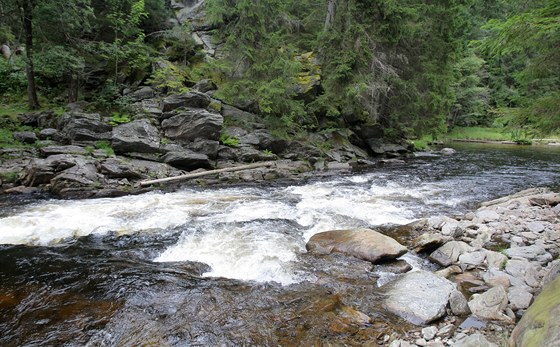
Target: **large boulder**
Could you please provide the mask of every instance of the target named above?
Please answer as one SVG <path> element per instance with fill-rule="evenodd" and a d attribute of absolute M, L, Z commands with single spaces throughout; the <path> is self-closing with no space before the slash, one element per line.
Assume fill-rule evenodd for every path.
<path fill-rule="evenodd" d="M 369 229 L 358 229 L 356 230 L 336 230 L 323 232 L 313 235 L 306 245 L 306 249 L 312 253 L 323 254 L 329 254 L 335 252 L 341 253 L 375 263 L 384 260 L 394 259 L 406 253 L 407 249 L 395 240 L 376 231 Z"/>
<path fill-rule="evenodd" d="M 446 308 L 451 297 L 456 291 L 456 285 L 450 281 L 427 271 L 414 271 L 402 275 L 395 280 L 384 285 L 379 289 L 384 293 L 383 304 L 388 310 L 414 324 L 419 325 L 423 325 L 431 322 L 443 317 L 446 313 Z"/>
<path fill-rule="evenodd" d="M 119 125 L 114 128 L 112 138 L 112 146 L 116 153 L 156 153 L 160 152 L 160 136 L 157 128 L 144 119 L 142 119 Z"/>
<path fill-rule="evenodd" d="M 75 165 L 63 171 L 54 177 L 51 181 L 51 192 L 60 197 L 65 198 L 86 198 L 94 195 L 96 190 L 104 186 L 105 181 L 103 176 L 97 173 L 97 170 L 93 160 L 78 157 Z"/>
<path fill-rule="evenodd" d="M 168 97 L 163 100 L 163 112 L 169 112 L 181 107 L 198 108 L 206 108 L 212 102 L 209 96 L 203 93 L 195 91 L 192 91 L 187 93 L 179 95 L 173 95 Z"/>
<path fill-rule="evenodd" d="M 207 110 L 199 109 L 189 109 L 181 112 L 177 115 L 163 121 L 162 126 L 166 137 L 180 143 L 187 144 L 194 141 L 196 139 L 201 139 L 218 140 L 223 124 L 223 118 L 220 114 L 208 112 Z"/>
<path fill-rule="evenodd" d="M 534 302 L 525 313 L 513 331 L 510 338 L 510 346 L 533 346 L 537 347 L 560 346 L 560 277 L 557 278 L 548 284 L 536 298 Z"/>
<path fill-rule="evenodd" d="M 95 113 L 72 112 L 68 112 L 63 114 L 58 123 L 58 128 L 65 141 L 70 143 L 77 144 L 93 143 L 102 140 L 110 140 L 112 128 L 108 123 L 104 121 L 100 115 Z"/>

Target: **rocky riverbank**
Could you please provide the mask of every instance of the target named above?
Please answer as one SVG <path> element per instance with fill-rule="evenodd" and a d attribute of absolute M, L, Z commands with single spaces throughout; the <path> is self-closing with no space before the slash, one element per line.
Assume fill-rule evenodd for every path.
<path fill-rule="evenodd" d="M 385 271 L 393 272 L 391 280 L 381 285 L 383 307 L 397 316 L 417 326 L 402 333 L 394 332 L 381 338 L 383 343 L 392 346 L 497 346 L 509 344 L 513 346 L 552 346 L 559 342 L 560 321 L 556 313 L 560 308 L 560 298 L 555 288 L 559 286 L 560 260 L 560 195 L 541 189 L 530 189 L 513 195 L 485 203 L 477 210 L 458 218 L 435 216 L 389 232 L 411 252 L 426 258 L 438 268 L 433 271 L 414 269 L 399 262 L 381 265 Z M 372 230 L 357 230 L 353 231 L 319 233 L 312 237 L 307 247 L 311 253 L 340 253 L 376 263 L 382 259 L 395 258 L 403 253 L 403 246 Z"/>
<path fill-rule="evenodd" d="M 213 98 L 215 87 L 211 81 L 202 80 L 185 94 L 167 96 L 159 95 L 150 86 L 127 92 L 125 96 L 131 103 L 130 114 L 105 115 L 90 111 L 87 103 L 69 104 L 65 113 L 43 112 L 18 115 L 19 125 L 35 130 L 14 132 L 14 138 L 26 146 L 0 149 L 0 173 L 2 190 L 8 193 L 46 192 L 62 198 L 84 198 L 126 195 L 145 191 L 138 183 L 143 180 L 169 177 L 188 172 L 223 168 L 239 164 L 273 160 L 278 162 L 273 167 L 225 174 L 195 181 L 194 184 L 204 185 L 222 182 L 256 182 L 281 178 L 301 178 L 302 173 L 314 171 L 314 175 L 330 169 L 348 170 L 355 166 L 370 164 L 373 157 L 390 158 L 410 155 L 411 145 L 404 143 L 386 143 L 383 139 L 383 131 L 377 127 L 362 124 L 322 133 L 308 133 L 304 136 L 293 134 L 277 134 L 274 129 L 269 129 L 261 117 Z"/>

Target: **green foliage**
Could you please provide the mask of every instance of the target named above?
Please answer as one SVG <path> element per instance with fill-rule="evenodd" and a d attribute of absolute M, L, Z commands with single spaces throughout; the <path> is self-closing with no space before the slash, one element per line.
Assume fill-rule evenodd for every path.
<path fill-rule="evenodd" d="M 115 154 L 110 142 L 108 141 L 96 141 L 94 145 L 95 148 L 98 149 L 102 150 L 107 156 L 114 156 Z"/>
<path fill-rule="evenodd" d="M 166 61 L 158 61 L 158 66 L 147 81 L 148 84 L 161 91 L 167 93 L 185 93 L 189 90 L 185 85 L 187 78 L 187 73 L 182 69 L 173 63 Z"/>
<path fill-rule="evenodd" d="M 126 114 L 121 114 L 117 112 L 114 112 L 110 119 L 109 124 L 113 126 L 120 125 L 118 124 L 123 124 L 127 123 L 131 121 L 130 115 Z"/>
<path fill-rule="evenodd" d="M 267 149 L 264 149 L 263 152 L 265 154 L 270 156 L 275 154 L 271 151 L 272 150 Z"/>
<path fill-rule="evenodd" d="M 0 172 L 0 181 L 12 183 L 14 183 L 17 181 L 18 177 L 18 173 L 16 172 Z"/>
<path fill-rule="evenodd" d="M 25 90 L 27 83 L 25 72 L 25 65 L 23 60 L 16 56 L 12 58 L 11 63 L 0 56 L 0 95 L 9 94 L 7 93 L 17 94 L 21 93 Z"/>
<path fill-rule="evenodd" d="M 455 127 L 451 132 L 447 134 L 447 137 L 451 139 L 483 140 L 492 141 L 503 141 L 512 140 L 511 136 L 505 128 L 495 128 L 473 127 Z"/>
<path fill-rule="evenodd" d="M 237 137 L 233 136 L 229 136 L 228 134 L 223 133 L 220 135 L 220 139 L 219 139 L 222 144 L 229 147 L 238 147 L 239 145 L 239 140 Z"/>

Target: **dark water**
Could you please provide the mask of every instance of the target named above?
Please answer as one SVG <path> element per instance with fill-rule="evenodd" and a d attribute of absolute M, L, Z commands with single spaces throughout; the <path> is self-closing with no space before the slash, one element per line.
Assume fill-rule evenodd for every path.
<path fill-rule="evenodd" d="M 455 214 L 474 208 L 478 203 L 527 188 L 545 186 L 558 190 L 560 186 L 560 148 L 474 145 L 453 145 L 459 152 L 452 156 L 421 156 L 402 166 L 381 165 L 364 172 L 307 182 L 297 186 L 273 186 L 192 190 L 168 194 L 156 193 L 138 197 L 69 202 L 52 200 L 15 203 L 3 201 L 0 216 L 0 258 L 0 346 L 270 346 L 274 345 L 293 346 L 332 344 L 362 345 L 379 342 L 385 333 L 407 330 L 409 326 L 381 309 L 376 292 L 378 275 L 369 263 L 339 256 L 317 257 L 304 253 L 305 241 L 315 232 L 358 226 L 374 227 L 381 224 L 403 224 L 413 219 L 436 214 Z M 364 323 L 352 315 L 354 308 L 373 319 Z"/>

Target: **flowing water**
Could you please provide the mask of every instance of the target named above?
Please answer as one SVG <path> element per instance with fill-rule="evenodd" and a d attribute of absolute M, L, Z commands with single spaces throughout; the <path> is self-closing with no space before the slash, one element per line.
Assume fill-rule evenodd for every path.
<path fill-rule="evenodd" d="M 416 219 L 436 214 L 456 215 L 474 207 L 480 202 L 535 186 L 560 187 L 560 148 L 474 145 L 455 145 L 458 153 L 450 157 L 424 153 L 402 166 L 380 166 L 359 172 L 312 180 L 295 185 L 272 185 L 219 188 L 188 188 L 172 193 L 154 192 L 142 195 L 107 199 L 68 201 L 55 200 L 11 201 L 6 198 L 0 202 L 0 346 L 84 346 L 304 345 L 325 340 L 352 343 L 367 341 L 381 329 L 405 329 L 377 305 L 376 290 L 380 274 L 374 271 L 369 263 L 338 256 L 316 257 L 305 253 L 305 243 L 315 233 L 328 230 L 406 224 Z M 352 307 L 374 318 L 374 322 L 358 328 L 336 320 L 342 317 L 346 306 Z M 422 265 L 422 260 L 408 254 L 408 262 Z"/>

